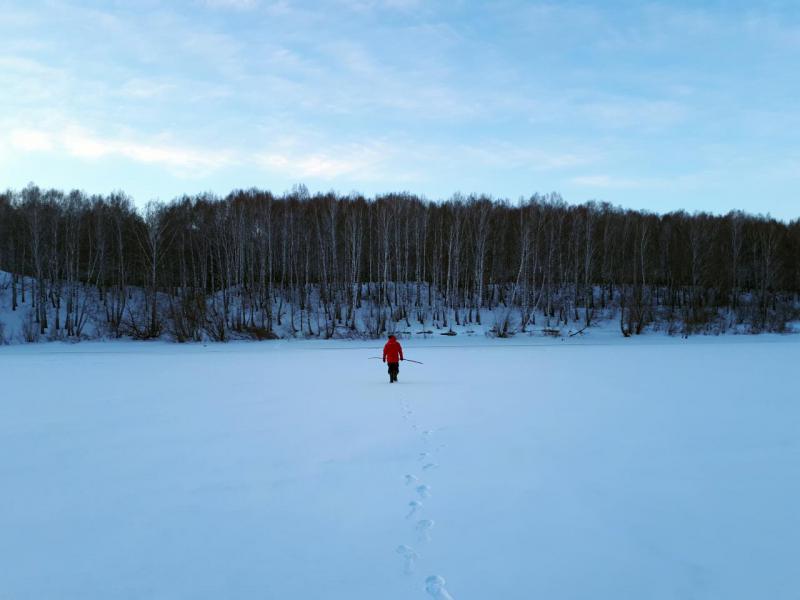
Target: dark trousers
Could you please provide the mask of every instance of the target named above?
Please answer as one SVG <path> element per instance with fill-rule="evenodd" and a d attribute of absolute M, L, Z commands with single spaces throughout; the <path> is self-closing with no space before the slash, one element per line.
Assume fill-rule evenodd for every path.
<path fill-rule="evenodd" d="M 390 376 L 390 382 L 393 382 L 397 380 L 397 376 L 399 372 L 399 362 L 388 362 L 388 372 Z"/>

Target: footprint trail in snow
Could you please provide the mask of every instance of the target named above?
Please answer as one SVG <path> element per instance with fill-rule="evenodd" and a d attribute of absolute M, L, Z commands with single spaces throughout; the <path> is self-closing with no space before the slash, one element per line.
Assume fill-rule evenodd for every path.
<path fill-rule="evenodd" d="M 423 505 L 421 501 L 412 501 L 408 503 L 408 505 L 410 510 L 406 516 L 406 519 L 409 519 L 422 509 Z"/>
<path fill-rule="evenodd" d="M 402 404 L 403 417 L 421 441 L 425 449 L 417 454 L 417 460 L 420 465 L 421 471 L 428 475 L 441 467 L 431 459 L 446 446 L 442 442 L 431 449 L 434 433 L 445 428 L 431 429 L 421 429 L 408 402 L 404 400 Z M 405 515 L 407 520 L 416 516 L 423 508 L 423 500 L 430 498 L 432 489 L 416 475 L 409 473 L 404 476 L 405 487 L 413 487 L 418 499 L 412 500 L 408 503 L 409 512 Z M 424 581 L 424 588 L 428 595 L 436 600 L 454 600 L 452 596 L 447 589 L 445 579 L 439 575 L 431 575 Z M 396 547 L 396 553 L 404 559 L 404 572 L 407 576 L 412 574 L 416 564 L 421 558 L 417 552 L 409 546 L 402 544 Z M 427 518 L 417 520 L 414 526 L 417 542 L 421 544 L 431 543 L 431 531 L 434 527 L 436 522 L 432 519 Z"/>
<path fill-rule="evenodd" d="M 425 499 L 429 498 L 431 494 L 429 485 L 423 484 L 416 487 L 416 491 L 421 499 Z"/>
<path fill-rule="evenodd" d="M 419 521 L 418 521 L 415 528 L 417 532 L 418 536 L 418 541 L 423 542 L 428 542 L 431 540 L 430 533 L 431 529 L 434 527 L 435 523 L 432 519 L 424 519 Z"/>
<path fill-rule="evenodd" d="M 404 560 L 404 572 L 407 576 L 413 573 L 416 560 L 419 558 L 418 554 L 411 548 L 405 545 L 401 545 L 396 548 L 396 553 L 402 556 Z"/>
<path fill-rule="evenodd" d="M 454 600 L 447 590 L 446 587 L 446 582 L 444 578 L 438 575 L 431 575 L 426 580 L 425 590 L 435 599 L 438 600 Z"/>

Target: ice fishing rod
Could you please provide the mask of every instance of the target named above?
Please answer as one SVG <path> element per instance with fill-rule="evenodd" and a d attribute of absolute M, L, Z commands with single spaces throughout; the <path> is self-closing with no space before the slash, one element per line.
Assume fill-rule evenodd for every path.
<path fill-rule="evenodd" d="M 410 362 L 418 364 L 424 364 L 422 362 L 410 359 L 403 359 L 403 362 Z M 376 359 L 383 360 L 382 357 L 379 357 L 375 356 L 373 357 L 369 357 L 369 359 Z"/>

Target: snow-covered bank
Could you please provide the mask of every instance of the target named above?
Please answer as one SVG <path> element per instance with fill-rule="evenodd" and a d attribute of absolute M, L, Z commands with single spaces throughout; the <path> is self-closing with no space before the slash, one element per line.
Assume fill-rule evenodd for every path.
<path fill-rule="evenodd" d="M 321 299 L 319 286 L 310 285 L 304 301 L 278 296 L 257 308 L 248 303 L 242 290 L 229 290 L 198 301 L 203 308 L 188 316 L 168 294 L 156 293 L 151 297 L 143 289 L 131 286 L 111 293 L 90 285 L 73 284 L 67 301 L 62 300 L 63 290 L 38 302 L 34 293 L 39 287 L 33 278 L 19 277 L 0 271 L 0 345 L 40 342 L 114 340 L 164 340 L 180 342 L 291 340 L 375 340 L 392 333 L 412 339 L 447 338 L 521 338 L 529 342 L 535 338 L 570 338 L 587 333 L 628 337 L 649 334 L 683 337 L 694 335 L 793 333 L 800 331 L 797 302 L 769 327 L 745 316 L 753 309 L 751 296 L 744 293 L 739 310 L 705 307 L 703 320 L 685 321 L 686 314 L 663 306 L 635 316 L 620 298 L 594 287 L 596 306 L 589 311 L 573 308 L 548 312 L 535 302 L 519 306 L 493 301 L 491 308 L 446 307 L 437 293 L 429 294 L 426 286 L 388 285 L 402 301 L 392 306 L 385 305 L 376 286 L 362 284 L 361 299 L 349 317 Z M 497 294 L 502 286 L 494 286 Z"/>
<path fill-rule="evenodd" d="M 399 385 L 391 386 L 370 342 L 291 342 L 178 345 L 158 342 L 26 345 L 0 349 L 0 441 L 2 593 L 13 599 L 222 598 L 419 599 L 556 598 L 643 598 L 794 599 L 800 584 L 795 565 L 800 489 L 800 409 L 791 375 L 800 358 L 795 336 L 589 338 L 526 345 L 516 339 L 458 344 L 458 338 L 405 341 L 406 355 L 426 364 L 402 364 Z"/>

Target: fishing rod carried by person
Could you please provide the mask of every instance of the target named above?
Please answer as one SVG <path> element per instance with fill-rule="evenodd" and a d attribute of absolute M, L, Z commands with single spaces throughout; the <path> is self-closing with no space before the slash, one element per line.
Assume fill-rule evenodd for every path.
<path fill-rule="evenodd" d="M 397 339 L 395 335 L 390 335 L 388 340 L 384 347 L 382 357 L 370 357 L 370 359 L 376 359 L 381 358 L 383 362 L 388 365 L 388 372 L 390 379 L 390 383 L 396 383 L 399 372 L 399 362 L 404 361 L 420 364 L 424 364 L 422 362 L 410 359 L 405 359 L 403 355 L 403 351 L 402 347 Z"/>

